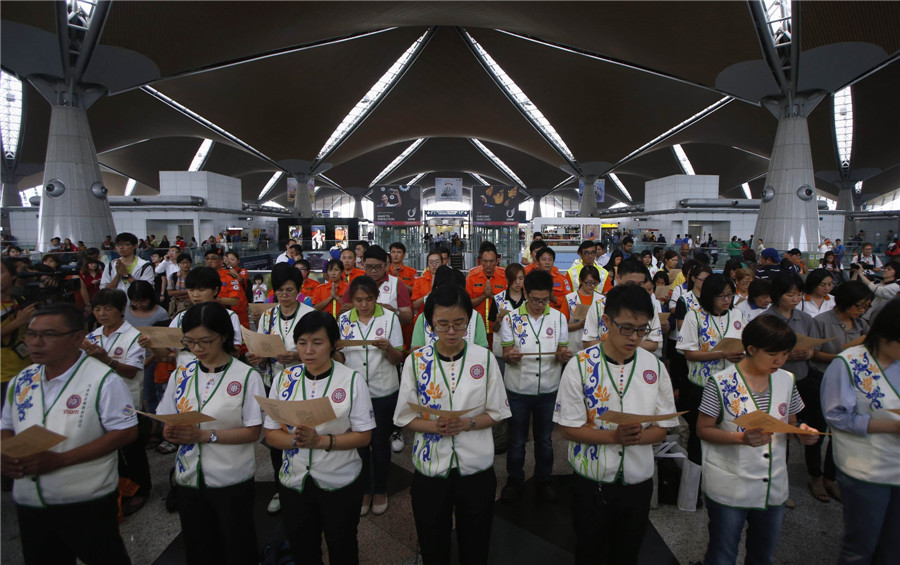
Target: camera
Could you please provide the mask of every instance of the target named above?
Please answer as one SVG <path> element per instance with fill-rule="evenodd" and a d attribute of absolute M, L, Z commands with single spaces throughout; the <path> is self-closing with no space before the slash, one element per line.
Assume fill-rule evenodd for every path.
<path fill-rule="evenodd" d="M 22 294 L 24 305 L 36 304 L 38 309 L 63 302 L 74 303 L 76 294 L 80 288 L 81 282 L 79 278 L 68 279 L 74 273 L 63 271 L 23 271 L 18 273 L 18 277 L 26 281 Z"/>
<path fill-rule="evenodd" d="M 861 265 L 857 263 L 851 263 L 849 267 L 851 271 L 852 270 L 859 270 L 861 269 Z"/>

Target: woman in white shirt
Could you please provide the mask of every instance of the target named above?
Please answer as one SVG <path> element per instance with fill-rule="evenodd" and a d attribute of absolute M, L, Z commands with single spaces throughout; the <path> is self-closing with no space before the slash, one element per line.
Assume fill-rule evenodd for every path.
<path fill-rule="evenodd" d="M 363 496 L 362 463 L 357 449 L 368 445 L 375 425 L 375 418 L 364 376 L 344 365 L 331 360 L 339 338 L 338 326 L 330 314 L 318 310 L 304 315 L 293 331 L 301 363 L 284 369 L 276 378 L 268 396 L 273 400 L 298 401 L 327 398 L 336 416 L 333 420 L 314 426 L 290 426 L 266 416 L 265 423 L 266 442 L 272 447 L 283 450 L 284 458 L 277 485 L 284 510 L 283 517 L 292 557 L 296 563 L 322 563 L 321 547 L 323 534 L 328 548 L 330 563 L 359 563 L 357 535 L 360 504 Z"/>
<path fill-rule="evenodd" d="M 741 313 L 745 321 L 749 322 L 765 312 L 770 306 L 772 302 L 771 295 L 771 284 L 769 280 L 765 279 L 755 279 L 750 284 L 748 288 L 748 299 L 741 302 L 735 306 L 734 310 Z"/>
<path fill-rule="evenodd" d="M 833 273 L 823 269 L 815 269 L 808 275 L 805 283 L 803 300 L 798 304 L 797 308 L 813 317 L 830 310 L 834 308 L 835 302 L 831 292 L 834 287 L 834 282 Z"/>
<path fill-rule="evenodd" d="M 181 326 L 184 336 L 182 343 L 192 354 L 191 361 L 180 365 L 172 374 L 164 396 L 157 410 L 159 415 L 198 412 L 215 419 L 195 425 L 166 425 L 163 432 L 166 440 L 179 446 L 175 464 L 179 515 L 184 536 L 187 564 L 227 564 L 242 565 L 258 562 L 253 510 L 255 462 L 254 445 L 259 437 L 262 415 L 254 396 L 264 394 L 262 379 L 254 369 L 232 357 L 234 338 L 229 312 L 220 304 L 208 302 L 193 306 L 182 314 Z"/>
<path fill-rule="evenodd" d="M 368 387 L 377 428 L 371 433 L 371 444 L 360 448 L 364 494 L 359 515 L 367 515 L 371 504 L 373 514 L 380 515 L 387 511 L 388 504 L 386 492 L 391 453 L 390 436 L 393 430 L 392 418 L 396 406 L 399 387 L 397 367 L 403 360 L 403 338 L 399 320 L 396 314 L 377 303 L 379 289 L 373 279 L 364 275 L 356 278 L 351 282 L 347 293 L 353 306 L 351 310 L 340 315 L 337 324 L 340 339 L 350 341 L 360 340 L 371 341 L 372 345 L 357 345 L 340 348 L 346 366 L 358 372 Z"/>
<path fill-rule="evenodd" d="M 467 343 L 462 339 L 472 313 L 471 299 L 463 288 L 444 286 L 432 291 L 425 303 L 424 316 L 441 336 L 434 344 L 417 350 L 408 358 L 404 366 L 394 423 L 415 432 L 412 454 L 415 471 L 411 493 L 414 519 L 424 565 L 447 563 L 450 552 L 452 517 L 455 513 L 460 563 L 487 563 L 496 487 L 496 477 L 493 469 L 494 445 L 490 427 L 511 415 L 502 379 L 493 355 L 486 348 Z M 432 409 L 446 411 L 466 410 L 463 415 L 432 415 L 427 411 Z"/>

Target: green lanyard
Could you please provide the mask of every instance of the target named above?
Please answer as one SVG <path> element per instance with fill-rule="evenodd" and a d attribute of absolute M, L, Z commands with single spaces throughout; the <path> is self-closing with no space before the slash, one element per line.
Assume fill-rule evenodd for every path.
<path fill-rule="evenodd" d="M 613 381 L 611 374 L 611 369 L 608 363 L 602 344 L 600 350 L 602 360 L 606 369 L 606 372 L 613 385 L 613 387 L 620 399 L 620 401 L 623 405 L 622 408 L 624 408 L 624 397 L 629 387 L 637 365 L 637 358 L 635 354 L 634 359 L 632 362 L 632 368 L 627 381 L 623 390 L 619 392 L 618 384 Z"/>
<path fill-rule="evenodd" d="M 197 364 L 194 369 L 193 378 L 195 382 L 195 394 L 199 407 L 198 412 L 202 410 L 205 406 L 213 397 L 220 386 L 223 380 L 234 360 L 235 359 L 229 355 L 229 361 L 225 368 L 222 372 L 222 376 L 214 389 L 207 398 L 206 400 L 201 402 L 201 398 L 199 390 L 199 369 L 200 363 L 197 359 Z"/>

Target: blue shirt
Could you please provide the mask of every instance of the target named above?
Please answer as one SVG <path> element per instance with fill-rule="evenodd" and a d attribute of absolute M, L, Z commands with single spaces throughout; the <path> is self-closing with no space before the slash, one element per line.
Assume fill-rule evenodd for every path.
<path fill-rule="evenodd" d="M 866 437 L 870 414 L 861 414 L 856 411 L 857 401 L 856 389 L 852 385 L 846 362 L 838 358 L 832 361 L 825 372 L 821 387 L 821 401 L 823 413 L 829 425 L 844 432 L 852 433 Z M 900 390 L 900 361 L 896 361 L 887 367 L 883 367 L 885 376 L 894 390 Z M 888 386 L 883 383 L 882 387 Z"/>

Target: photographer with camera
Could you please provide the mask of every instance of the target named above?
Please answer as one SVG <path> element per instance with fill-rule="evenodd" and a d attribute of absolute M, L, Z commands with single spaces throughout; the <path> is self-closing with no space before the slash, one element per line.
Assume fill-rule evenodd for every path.
<path fill-rule="evenodd" d="M 873 243 L 866 242 L 861 245 L 860 252 L 852 255 L 850 269 L 853 271 L 859 269 L 863 269 L 863 274 L 870 278 L 879 274 L 883 268 L 883 263 L 873 252 Z M 851 277 L 853 274 L 851 271 Z"/>

